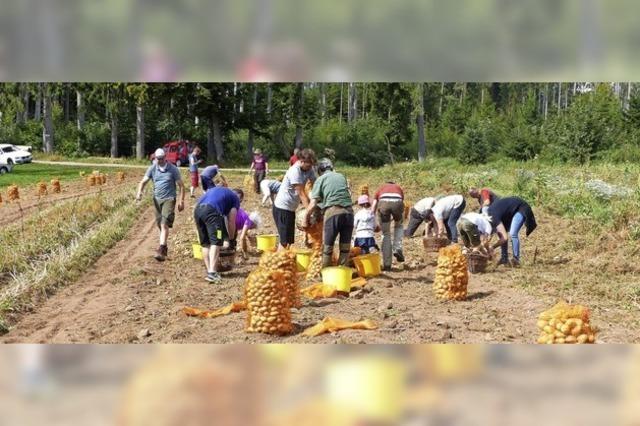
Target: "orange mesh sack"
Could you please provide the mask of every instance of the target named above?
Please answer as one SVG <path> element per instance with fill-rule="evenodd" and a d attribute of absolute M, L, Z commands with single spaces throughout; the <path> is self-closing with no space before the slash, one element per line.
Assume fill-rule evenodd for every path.
<path fill-rule="evenodd" d="M 60 193 L 61 191 L 61 184 L 59 180 L 58 179 L 54 179 L 52 180 L 51 181 L 51 185 L 53 193 Z"/>
<path fill-rule="evenodd" d="M 540 331 L 540 335 L 537 342 L 541 344 L 577 344 L 595 343 L 597 330 L 590 325 L 590 312 L 588 308 L 580 305 L 570 305 L 563 301 L 559 301 L 555 306 L 539 315 L 537 326 Z"/>
<path fill-rule="evenodd" d="M 295 307 L 297 308 L 301 306 L 300 290 L 297 273 L 296 253 L 291 250 L 283 250 L 278 252 L 266 253 L 260 258 L 259 267 L 268 271 L 281 273 L 283 282 L 287 295 L 287 299 L 290 307 Z"/>
<path fill-rule="evenodd" d="M 282 335 L 290 334 L 293 330 L 293 326 L 291 318 L 289 295 L 284 282 L 284 274 L 279 271 L 272 272 L 260 267 L 251 273 L 246 279 L 245 296 L 248 315 L 247 318 L 246 331 Z"/>
<path fill-rule="evenodd" d="M 440 249 L 437 261 L 437 266 L 433 289 L 435 294 L 438 299 L 449 300 L 464 300 L 467 295 L 468 276 L 467 259 L 463 254 L 460 246 L 456 244 Z"/>
<path fill-rule="evenodd" d="M 117 175 L 117 182 L 124 182 L 126 176 L 124 172 L 118 172 Z"/>
<path fill-rule="evenodd" d="M 38 183 L 37 189 L 37 193 L 39 196 L 43 196 L 47 195 L 48 192 L 46 183 L 41 181 L 41 182 Z"/>
<path fill-rule="evenodd" d="M 18 186 L 14 185 L 10 185 L 12 186 L 9 186 L 7 192 L 8 200 L 11 201 L 15 201 L 20 199 Z"/>

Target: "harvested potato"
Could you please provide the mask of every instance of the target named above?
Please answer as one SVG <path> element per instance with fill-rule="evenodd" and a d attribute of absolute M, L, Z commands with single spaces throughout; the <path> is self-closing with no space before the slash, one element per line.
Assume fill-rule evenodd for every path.
<path fill-rule="evenodd" d="M 586 307 L 579 305 L 570 305 L 562 301 L 550 309 L 540 314 L 537 324 L 540 334 L 538 338 L 538 343 L 571 344 L 579 343 L 577 344 L 595 343 L 595 338 L 597 330 L 589 325 L 589 311 Z"/>
<path fill-rule="evenodd" d="M 468 278 L 467 259 L 462 253 L 460 245 L 452 245 L 439 250 L 436 273 L 433 288 L 435 294 L 437 298 L 447 300 L 462 300 L 466 299 L 467 293 Z"/>

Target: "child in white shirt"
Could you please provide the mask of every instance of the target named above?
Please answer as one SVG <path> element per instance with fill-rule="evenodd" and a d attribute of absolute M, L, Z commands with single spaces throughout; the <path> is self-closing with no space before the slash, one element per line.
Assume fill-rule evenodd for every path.
<path fill-rule="evenodd" d="M 371 204 L 367 195 L 361 195 L 358 199 L 358 205 L 362 208 L 354 215 L 354 227 L 355 235 L 354 246 L 360 248 L 363 254 L 373 253 L 379 250 L 379 249 L 375 241 L 374 235 L 377 230 L 375 216 L 371 208 Z"/>

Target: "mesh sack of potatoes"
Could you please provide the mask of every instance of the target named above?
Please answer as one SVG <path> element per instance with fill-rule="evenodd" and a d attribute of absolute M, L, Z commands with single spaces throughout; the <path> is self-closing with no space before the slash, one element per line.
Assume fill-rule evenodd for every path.
<path fill-rule="evenodd" d="M 359 195 L 365 195 L 369 196 L 369 189 L 368 185 L 364 184 L 365 185 L 361 185 L 358 192 Z"/>
<path fill-rule="evenodd" d="M 101 181 L 101 185 L 102 185 L 106 184 L 107 180 L 107 176 L 106 174 L 102 174 L 100 175 Z"/>
<path fill-rule="evenodd" d="M 120 182 L 124 182 L 126 176 L 124 172 L 118 172 L 117 175 L 117 181 Z"/>
<path fill-rule="evenodd" d="M 96 176 L 92 174 L 86 178 L 87 184 L 90 186 L 95 186 L 97 182 L 96 178 L 97 178 Z"/>
<path fill-rule="evenodd" d="M 293 330 L 290 308 L 289 292 L 284 281 L 284 273 L 280 271 L 271 271 L 265 268 L 259 268 L 247 276 L 245 287 L 245 296 L 248 314 L 247 318 L 246 331 L 282 335 L 290 334 Z"/>
<path fill-rule="evenodd" d="M 39 182 L 37 186 L 37 193 L 40 197 L 41 196 L 47 195 L 48 191 L 47 188 L 47 184 L 44 182 Z"/>
<path fill-rule="evenodd" d="M 12 186 L 9 186 L 7 192 L 7 196 L 9 201 L 15 201 L 20 199 L 18 186 L 14 185 L 10 185 Z"/>
<path fill-rule="evenodd" d="M 60 193 L 61 191 L 61 184 L 59 180 L 58 179 L 54 179 L 52 180 L 51 181 L 51 185 L 53 193 Z"/>
<path fill-rule="evenodd" d="M 437 262 L 436 274 L 433 287 L 434 293 L 438 299 L 451 300 L 464 300 L 467 295 L 468 276 L 467 261 L 459 245 L 453 245 L 440 249 Z"/>
<path fill-rule="evenodd" d="M 319 247 L 313 247 L 310 261 L 308 269 L 305 277 L 307 280 L 315 278 L 320 276 L 323 265 L 322 256 L 322 249 Z"/>
<path fill-rule="evenodd" d="M 259 267 L 271 271 L 281 272 L 287 295 L 289 306 L 299 308 L 301 304 L 300 290 L 297 272 L 296 253 L 290 250 L 284 250 L 275 252 L 263 254 L 259 263 Z"/>
<path fill-rule="evenodd" d="M 597 330 L 590 325 L 590 313 L 588 308 L 580 305 L 570 305 L 563 301 L 559 301 L 555 306 L 539 315 L 537 326 L 540 331 L 540 335 L 538 339 L 538 343 L 543 344 L 578 344 L 595 343 L 596 335 Z"/>

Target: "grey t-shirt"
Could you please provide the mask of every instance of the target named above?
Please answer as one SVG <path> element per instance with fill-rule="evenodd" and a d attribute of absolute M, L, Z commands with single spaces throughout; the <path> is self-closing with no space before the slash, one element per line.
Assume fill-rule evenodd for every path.
<path fill-rule="evenodd" d="M 303 171 L 298 162 L 295 165 L 289 168 L 284 178 L 280 189 L 276 197 L 274 204 L 277 208 L 290 211 L 295 211 L 298 207 L 300 203 L 300 198 L 293 185 L 305 185 L 308 180 L 315 181 L 316 177 L 315 173 L 312 168 L 308 172 Z"/>
<path fill-rule="evenodd" d="M 176 188 L 176 183 L 181 180 L 181 176 L 177 167 L 170 163 L 167 163 L 164 171 L 161 171 L 157 164 L 154 164 L 147 169 L 145 175 L 153 181 L 154 187 L 154 197 L 158 199 L 168 199 L 177 197 Z"/>

